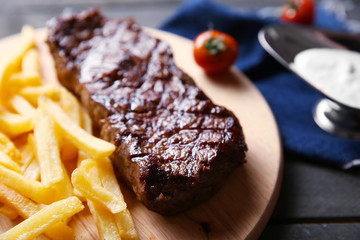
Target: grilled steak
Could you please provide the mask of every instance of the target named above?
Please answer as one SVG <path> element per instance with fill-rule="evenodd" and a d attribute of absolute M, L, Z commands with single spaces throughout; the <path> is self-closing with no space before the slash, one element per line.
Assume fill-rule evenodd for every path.
<path fill-rule="evenodd" d="M 54 58 L 59 81 L 81 99 L 82 104 L 86 107 L 99 131 L 99 137 L 115 144 L 117 148 L 111 158 L 117 176 L 129 186 L 140 200 L 150 209 L 165 215 L 172 215 L 185 210 L 207 199 L 218 190 L 233 169 L 245 161 L 245 153 L 247 148 L 241 126 L 235 116 L 225 108 L 214 104 L 194 83 L 192 79 L 178 68 L 174 63 L 172 51 L 166 43 L 147 34 L 130 18 L 119 20 L 109 19 L 101 15 L 98 9 L 91 9 L 81 12 L 65 12 L 48 22 L 49 33 L 48 42 Z"/>

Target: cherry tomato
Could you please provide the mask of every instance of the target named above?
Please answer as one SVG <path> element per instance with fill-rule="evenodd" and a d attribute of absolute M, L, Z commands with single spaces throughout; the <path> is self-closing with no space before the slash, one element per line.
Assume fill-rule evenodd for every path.
<path fill-rule="evenodd" d="M 312 24 L 314 17 L 315 5 L 313 1 L 311 0 L 291 0 L 289 1 L 283 5 L 282 9 L 281 18 L 286 21 L 308 25 Z"/>
<path fill-rule="evenodd" d="M 238 45 L 235 39 L 231 36 L 225 33 L 215 30 L 208 30 L 203 32 L 196 36 L 194 40 L 193 54 L 197 64 L 203 68 L 206 73 L 211 74 L 218 74 L 227 71 L 236 59 L 238 52 Z"/>

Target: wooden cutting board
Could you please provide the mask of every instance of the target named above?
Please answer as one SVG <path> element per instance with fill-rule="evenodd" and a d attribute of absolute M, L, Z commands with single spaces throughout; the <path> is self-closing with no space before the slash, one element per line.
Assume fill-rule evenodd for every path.
<path fill-rule="evenodd" d="M 240 121 L 244 131 L 249 150 L 247 154 L 247 163 L 239 167 L 230 175 L 222 189 L 209 200 L 182 214 L 170 217 L 165 217 L 150 211 L 137 201 L 134 196 L 126 187 L 122 187 L 129 209 L 133 217 L 140 240 L 141 239 L 256 239 L 262 232 L 273 210 L 279 193 L 282 173 L 282 149 L 278 129 L 272 113 L 263 97 L 246 76 L 234 68 L 227 74 L 213 78 L 208 77 L 195 63 L 192 54 L 192 42 L 187 39 L 168 33 L 152 29 L 145 29 L 152 35 L 168 42 L 172 47 L 177 65 L 190 75 L 201 89 L 216 103 L 224 106 L 233 111 Z M 95 224 L 87 208 L 82 212 L 75 216 L 69 224 L 74 228 L 77 239 L 99 239 Z M 50 82 L 56 81 L 56 77 L 52 59 L 45 44 L 46 30 L 38 30 L 37 35 L 41 58 L 41 67 L 44 79 Z M 15 44 L 18 35 L 0 40 L 0 49 L 1 53 Z M 0 214 L 0 233 L 15 224 Z"/>

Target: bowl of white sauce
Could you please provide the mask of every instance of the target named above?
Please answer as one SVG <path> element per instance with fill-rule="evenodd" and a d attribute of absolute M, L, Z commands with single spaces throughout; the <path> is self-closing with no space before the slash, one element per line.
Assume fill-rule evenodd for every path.
<path fill-rule="evenodd" d="M 360 36 L 346 33 L 326 31 L 309 27 L 289 25 L 274 25 L 262 29 L 259 34 L 259 39 L 262 46 L 277 60 L 300 77 L 325 96 L 314 106 L 313 115 L 315 121 L 319 127 L 328 132 L 336 135 L 342 137 L 360 140 L 360 54 L 359 49 L 351 50 L 351 45 L 360 48 Z"/>
<path fill-rule="evenodd" d="M 295 56 L 294 62 L 290 64 L 290 68 L 297 73 L 314 87 L 319 90 L 324 94 L 334 100 L 345 105 L 356 109 L 360 109 L 360 53 L 344 49 L 320 48 L 313 48 L 302 51 Z"/>
<path fill-rule="evenodd" d="M 358 52 L 345 49 L 329 48 L 311 48 L 298 53 L 295 57 L 293 62 L 288 66 L 311 85 L 327 97 L 319 102 L 314 109 L 314 118 L 317 124 L 328 131 L 336 133 L 341 136 L 353 138 L 360 138 L 356 130 L 360 126 L 356 126 L 360 120 L 360 53 Z M 349 128 L 349 131 L 342 130 L 339 128 Z M 335 126 L 339 126 L 337 130 Z"/>

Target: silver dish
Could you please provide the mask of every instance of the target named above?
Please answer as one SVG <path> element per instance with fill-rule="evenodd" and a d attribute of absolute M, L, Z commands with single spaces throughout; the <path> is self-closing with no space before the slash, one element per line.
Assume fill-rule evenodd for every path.
<path fill-rule="evenodd" d="M 291 63 L 293 63 L 295 56 L 300 52 L 312 48 L 342 48 L 356 51 L 360 51 L 360 35 L 350 34 L 339 32 L 323 30 L 314 28 L 291 24 L 275 25 L 266 27 L 260 31 L 258 36 L 260 43 L 267 52 L 283 65 L 291 71 L 300 76 L 293 68 L 290 68 Z M 360 140 L 360 109 L 348 106 L 336 100 L 336 96 L 328 96 L 320 89 L 312 85 L 311 82 L 303 78 L 303 80 L 316 89 L 324 96 L 315 106 L 313 110 L 313 117 L 318 126 L 327 132 L 342 137 L 356 140 Z"/>

